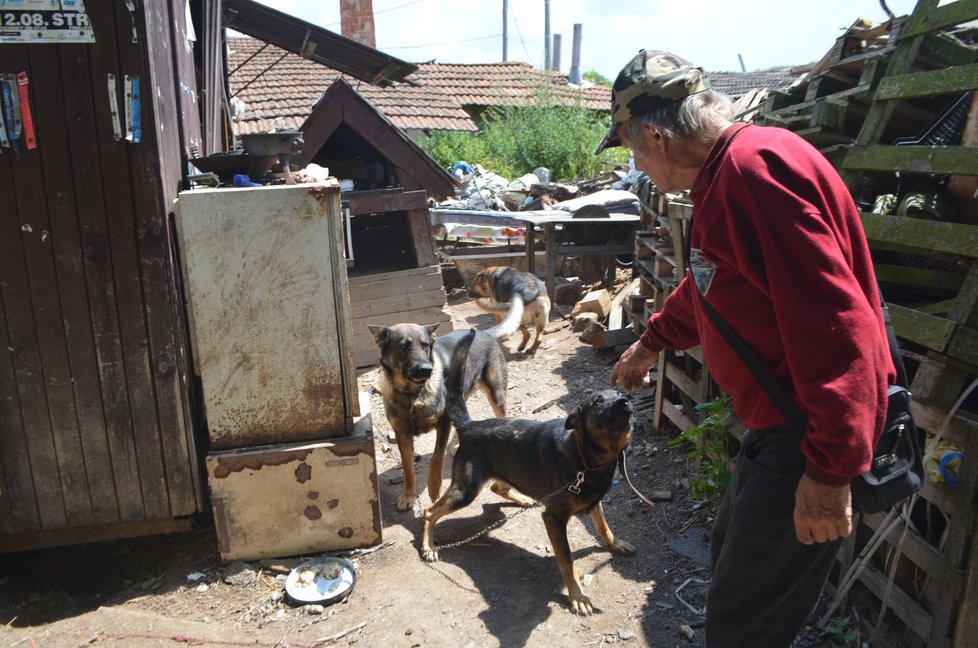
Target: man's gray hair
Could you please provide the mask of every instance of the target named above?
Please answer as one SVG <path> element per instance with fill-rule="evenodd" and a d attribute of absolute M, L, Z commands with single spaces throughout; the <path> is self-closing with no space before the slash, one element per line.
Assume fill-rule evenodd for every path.
<path fill-rule="evenodd" d="M 639 134 L 645 126 L 654 125 L 671 138 L 678 141 L 705 142 L 710 141 L 717 131 L 734 118 L 733 102 L 726 94 L 709 89 L 689 96 L 650 113 L 639 115 L 621 124 L 621 133 L 628 142 L 633 145 L 640 141 Z"/>

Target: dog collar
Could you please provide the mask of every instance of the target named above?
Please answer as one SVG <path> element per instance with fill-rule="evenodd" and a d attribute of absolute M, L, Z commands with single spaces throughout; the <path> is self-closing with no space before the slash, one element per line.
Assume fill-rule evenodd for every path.
<path fill-rule="evenodd" d="M 618 457 L 594 467 L 589 467 L 585 459 L 580 434 L 576 428 L 574 432 L 575 443 L 581 463 L 584 467 L 584 471 L 581 473 L 602 470 L 618 462 Z M 581 477 L 577 485 L 579 487 L 581 481 L 583 481 L 583 477 Z"/>

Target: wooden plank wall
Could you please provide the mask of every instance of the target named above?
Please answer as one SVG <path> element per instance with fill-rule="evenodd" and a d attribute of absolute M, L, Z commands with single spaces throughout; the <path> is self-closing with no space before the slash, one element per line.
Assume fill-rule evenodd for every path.
<path fill-rule="evenodd" d="M 177 289 L 169 218 L 184 168 L 179 134 L 198 127 L 178 109 L 178 87 L 195 88 L 191 65 L 189 79 L 176 75 L 172 40 L 185 34 L 185 5 L 175 1 L 139 4 L 131 16 L 124 3 L 86 3 L 97 41 L 92 44 L 0 45 L 0 72 L 29 73 L 38 147 L 17 157 L 5 150 L 0 160 L 0 332 L 0 551 L 24 547 L 18 537 L 47 545 L 72 541 L 63 528 L 106 537 L 104 525 L 119 525 L 128 534 L 139 533 L 132 523 L 184 516 L 203 509 L 200 474 L 187 404 L 185 332 Z M 137 144 L 113 140 L 106 75 L 116 75 L 121 108 L 123 75 L 139 75 L 142 86 L 142 141 Z"/>
<path fill-rule="evenodd" d="M 353 325 L 354 363 L 358 368 L 375 364 L 379 361 L 380 353 L 373 336 L 369 330 L 368 325 L 388 326 L 399 323 L 410 322 L 421 324 L 442 323 L 436 333 L 443 334 L 453 330 L 451 317 L 444 307 L 446 299 L 440 265 L 430 265 L 397 272 L 368 274 L 349 278 L 350 304 Z"/>

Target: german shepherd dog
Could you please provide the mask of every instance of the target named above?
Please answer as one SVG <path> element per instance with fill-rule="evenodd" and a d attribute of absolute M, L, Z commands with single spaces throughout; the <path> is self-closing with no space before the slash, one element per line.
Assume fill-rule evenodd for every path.
<path fill-rule="evenodd" d="M 617 461 L 631 439 L 632 404 L 615 390 L 605 390 L 588 396 L 565 420 L 557 419 L 545 422 L 507 418 L 456 423 L 460 442 L 454 457 L 451 483 L 446 493 L 425 510 L 422 534 L 422 557 L 431 563 L 439 559 L 433 540 L 434 526 L 439 519 L 470 504 L 488 481 L 495 480 L 492 491 L 523 506 L 532 506 L 533 502 L 509 493 L 511 486 L 545 506 L 542 516 L 563 578 L 572 611 L 586 616 L 593 612 L 591 601 L 584 593 L 572 560 L 567 535 L 567 524 L 573 515 L 588 512 L 602 541 L 613 554 L 634 555 L 633 545 L 615 538 L 604 515 L 601 501 L 611 486 Z"/>
<path fill-rule="evenodd" d="M 434 429 L 438 431 L 429 469 L 427 483 L 429 498 L 436 500 L 441 492 L 444 457 L 452 423 L 469 418 L 465 401 L 477 387 L 482 387 L 496 416 L 505 416 L 505 401 L 507 386 L 507 367 L 502 349 L 492 335 L 475 329 L 455 331 L 436 338 L 434 332 L 440 324 L 422 325 L 402 323 L 390 327 L 367 325 L 381 350 L 381 367 L 377 387 L 384 400 L 386 417 L 394 431 L 404 470 L 403 490 L 396 507 L 399 512 L 414 508 L 416 497 L 416 481 L 414 467 L 414 437 Z"/>
<path fill-rule="evenodd" d="M 497 325 L 488 330 L 498 338 L 505 338 L 519 329 L 522 335 L 522 341 L 517 350 L 521 352 L 526 348 L 530 335 L 528 325 L 532 322 L 535 328 L 535 337 L 532 346 L 527 350 L 527 354 L 534 354 L 541 343 L 541 336 L 549 318 L 551 303 L 544 282 L 534 274 L 507 266 L 491 266 L 482 270 L 476 275 L 470 297 L 475 298 L 479 307 L 495 314 Z M 507 313 L 504 320 L 503 313 Z"/>

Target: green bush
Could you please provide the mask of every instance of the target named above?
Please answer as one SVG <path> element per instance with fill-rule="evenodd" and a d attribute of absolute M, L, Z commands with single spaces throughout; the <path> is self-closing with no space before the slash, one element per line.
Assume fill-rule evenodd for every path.
<path fill-rule="evenodd" d="M 472 164 L 478 164 L 507 178 L 514 179 L 541 166 L 548 168 L 554 181 L 569 181 L 593 177 L 608 167 L 608 162 L 623 163 L 627 161 L 627 152 L 620 148 L 604 152 L 599 158 L 592 153 L 610 125 L 610 118 L 574 104 L 558 102 L 551 89 L 542 88 L 532 105 L 504 107 L 487 111 L 483 128 L 479 133 L 438 131 L 420 142 L 421 147 L 445 168 L 451 168 L 456 161 L 464 160 Z"/>
<path fill-rule="evenodd" d="M 731 474 L 728 466 L 729 458 L 726 445 L 726 432 L 738 422 L 731 408 L 732 402 L 730 398 L 718 398 L 712 401 L 698 404 L 695 408 L 702 422 L 698 425 L 683 431 L 675 438 L 668 442 L 667 446 L 671 448 L 686 447 L 688 456 L 700 461 L 699 472 L 690 479 L 690 489 L 694 498 L 707 500 L 714 504 L 718 504 L 729 484 Z"/>

